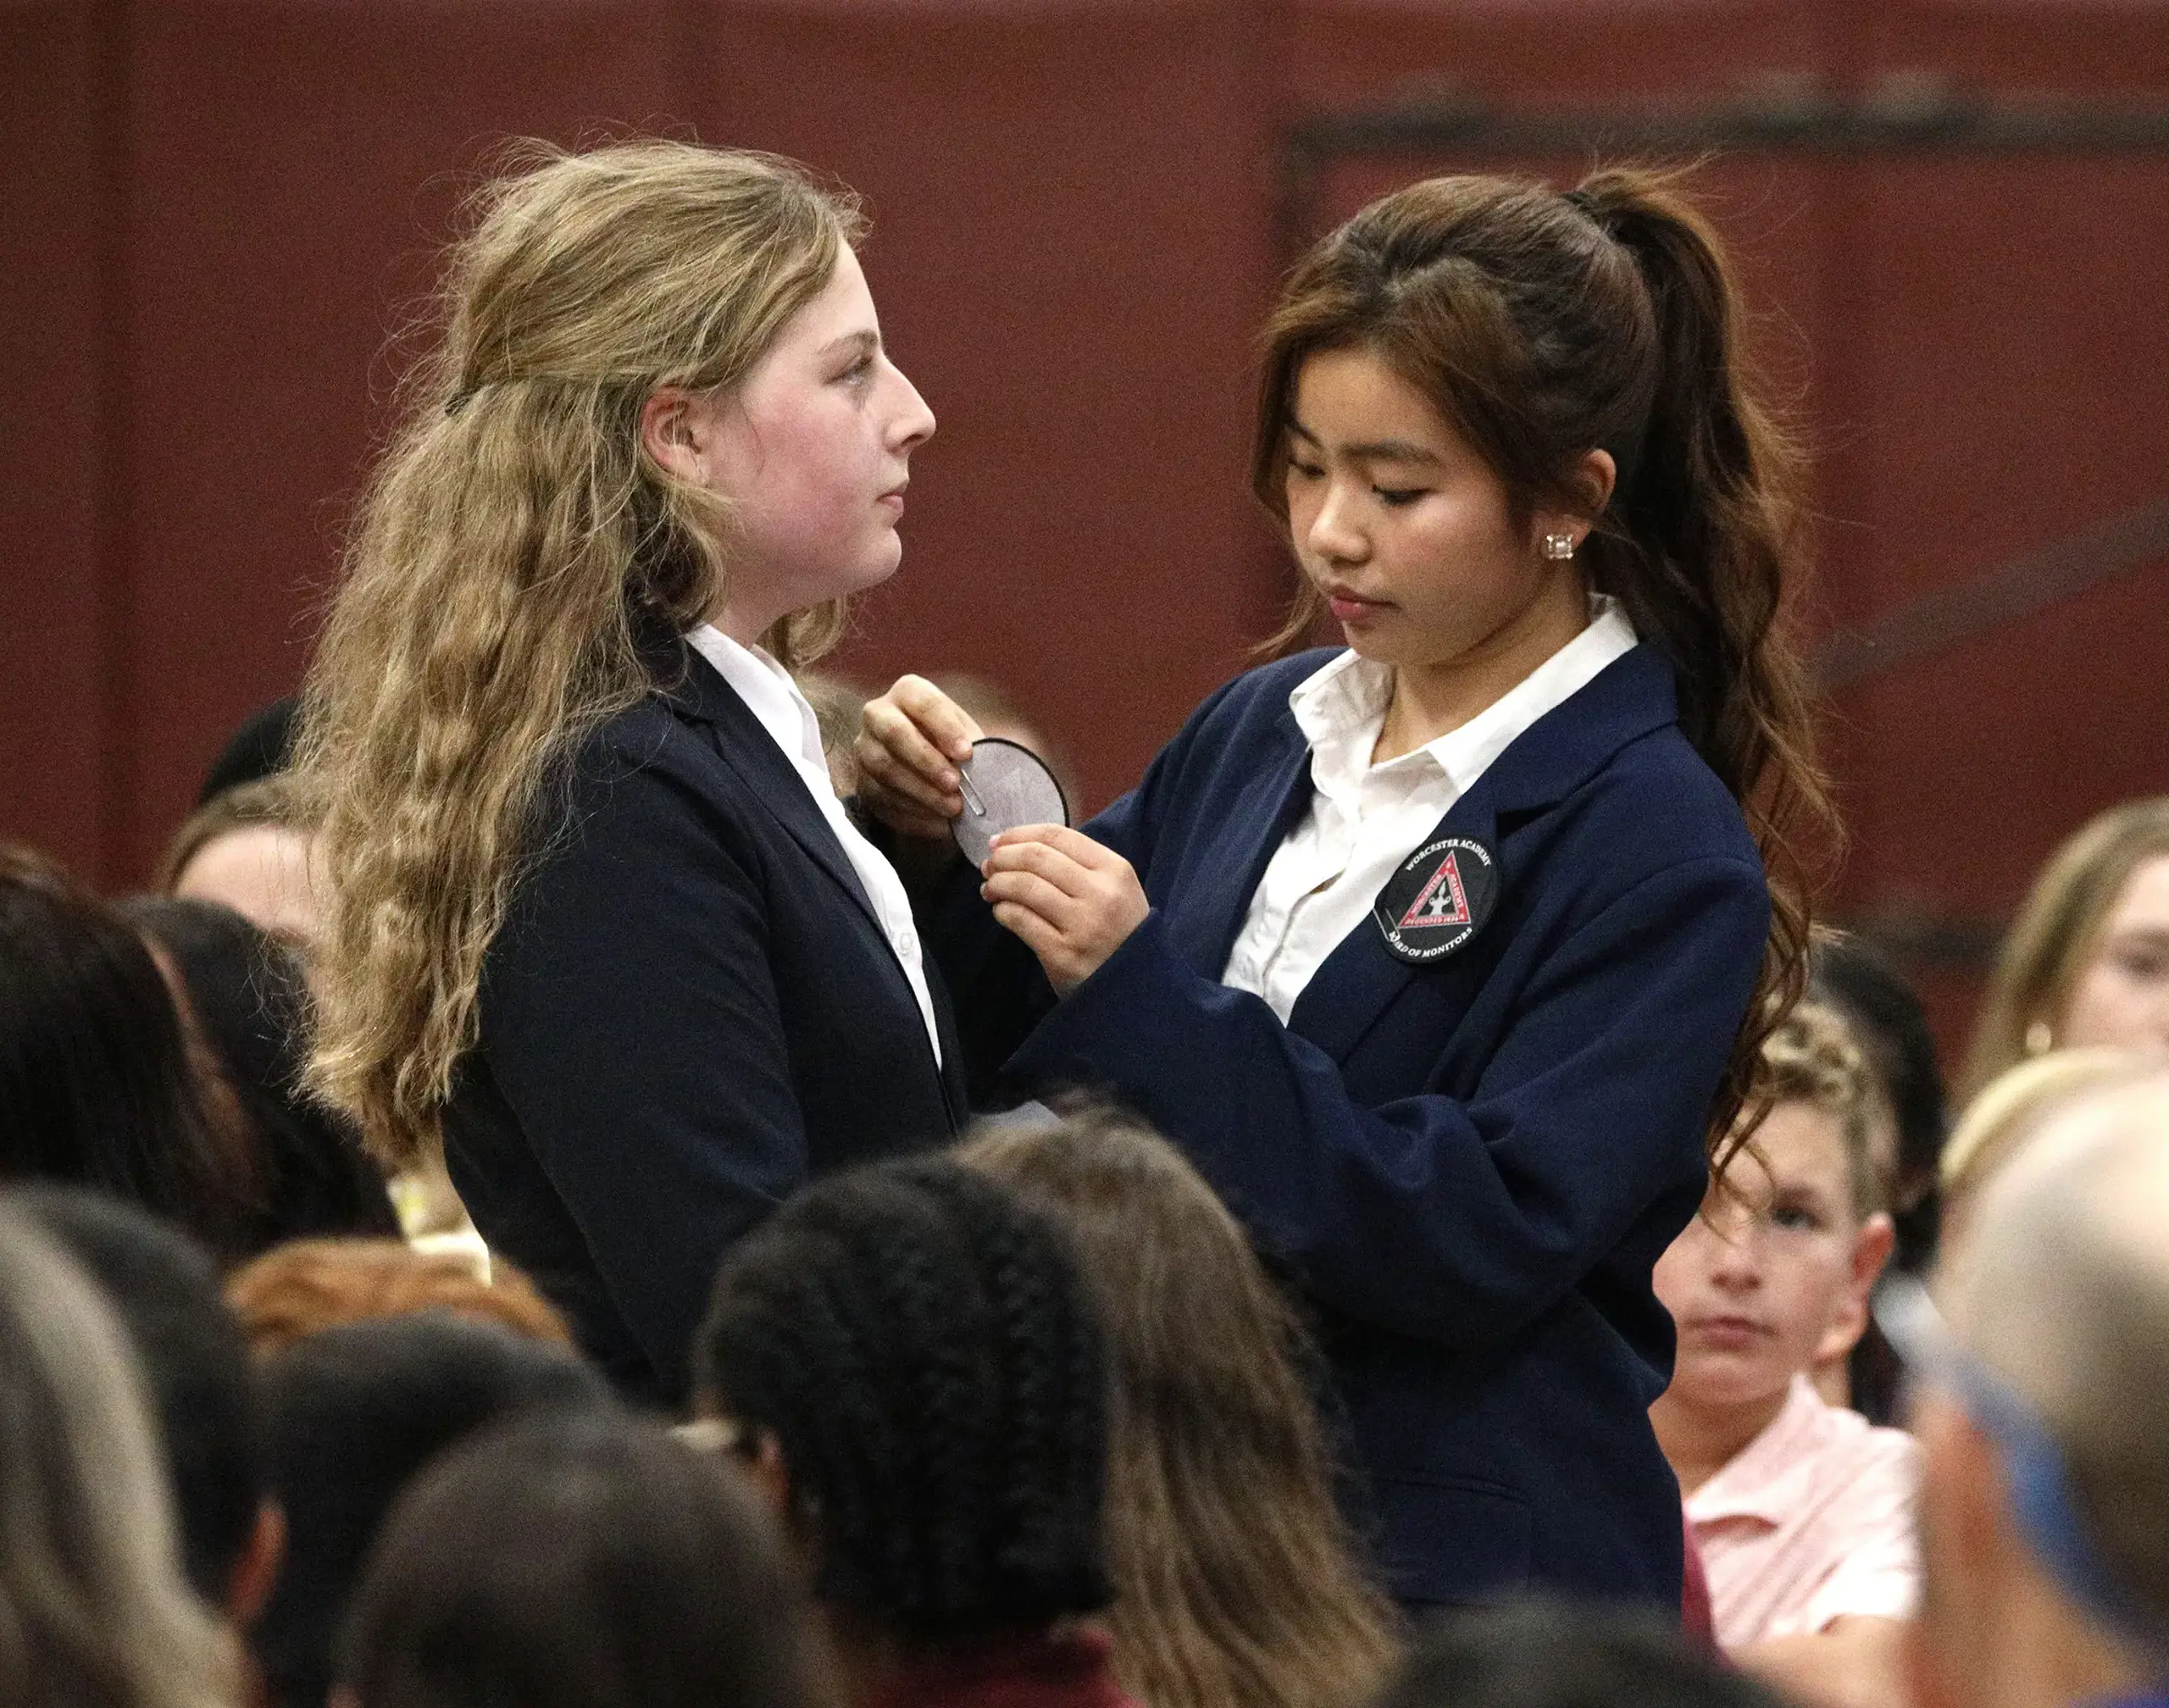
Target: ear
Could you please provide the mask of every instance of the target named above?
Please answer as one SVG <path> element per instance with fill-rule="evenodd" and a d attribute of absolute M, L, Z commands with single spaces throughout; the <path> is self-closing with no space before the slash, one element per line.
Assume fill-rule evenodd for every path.
<path fill-rule="evenodd" d="M 259 1502 L 255 1525 L 228 1578 L 225 1611 L 236 1628 L 245 1631 L 252 1627 L 268 1603 L 286 1552 L 287 1529 L 282 1509 L 275 1500 L 267 1498 Z"/>
<path fill-rule="evenodd" d="M 1568 482 L 1586 507 L 1578 513 L 1555 511 L 1539 511 L 1534 519 L 1533 543 L 1539 546 L 1545 535 L 1564 533 L 1571 536 L 1578 550 L 1592 529 L 1587 517 L 1600 515 L 1610 500 L 1617 482 L 1617 466 L 1610 453 L 1600 449 L 1585 452 L 1568 476 Z"/>
<path fill-rule="evenodd" d="M 1853 1239 L 1850 1275 L 1833 1310 L 1832 1319 L 1816 1351 L 1817 1363 L 1847 1357 L 1865 1332 L 1869 1315 L 1869 1299 L 1894 1248 L 1894 1227 L 1889 1214 L 1878 1212 L 1866 1217 Z"/>
<path fill-rule="evenodd" d="M 707 471 L 705 424 L 700 408 L 701 401 L 695 394 L 678 386 L 659 387 L 643 404 L 640 425 L 641 444 L 651 458 L 672 474 L 691 484 L 705 484 Z"/>
<path fill-rule="evenodd" d="M 758 1432 L 753 1450 L 741 1456 L 747 1475 L 764 1499 L 779 1526 L 789 1532 L 791 1527 L 790 1473 L 776 1436 L 768 1431 Z"/>

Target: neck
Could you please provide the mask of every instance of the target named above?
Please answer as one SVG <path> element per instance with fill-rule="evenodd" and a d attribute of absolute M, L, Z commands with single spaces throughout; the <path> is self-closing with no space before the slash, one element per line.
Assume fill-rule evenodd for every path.
<path fill-rule="evenodd" d="M 1375 763 L 1399 757 L 1464 724 L 1489 707 L 1584 630 L 1589 624 L 1589 591 L 1585 578 L 1572 563 L 1562 563 L 1523 608 L 1479 642 L 1448 659 L 1395 663 L 1391 698 L 1373 756 Z"/>
<path fill-rule="evenodd" d="M 1650 1407 L 1650 1417 L 1661 1448 L 1685 1494 L 1693 1494 L 1777 1419 L 1789 1396 L 1789 1384 L 1772 1395 L 1735 1406 L 1711 1406 L 1685 1402 L 1670 1389 Z"/>

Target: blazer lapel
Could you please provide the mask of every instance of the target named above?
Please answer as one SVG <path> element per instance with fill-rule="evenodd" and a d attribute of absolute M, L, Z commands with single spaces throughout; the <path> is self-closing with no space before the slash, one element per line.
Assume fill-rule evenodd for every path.
<path fill-rule="evenodd" d="M 709 726 L 718 754 L 746 782 L 751 793 L 841 889 L 886 948 L 888 940 L 864 888 L 835 834 L 815 803 L 803 779 L 746 704 L 707 662 L 690 647 L 681 646 L 683 665 L 673 685 L 663 690 L 681 715 Z"/>
<path fill-rule="evenodd" d="M 1501 883 L 1515 881 L 1500 844 L 1502 821 L 1510 831 L 1528 814 L 1552 807 L 1586 781 L 1629 742 L 1676 721 L 1676 703 L 1670 666 L 1645 643 L 1615 661 L 1580 691 L 1541 718 L 1509 746 L 1423 840 L 1455 835 L 1481 840 L 1501 859 Z M 1403 962 L 1390 951 L 1373 919 L 1367 917 L 1331 952 L 1301 995 L 1290 1015 L 1290 1027 L 1343 1062 L 1381 1015 L 1417 976 L 1451 979 L 1475 963 L 1466 951 L 1423 969 Z"/>
<path fill-rule="evenodd" d="M 1258 765 L 1228 814 L 1232 833 L 1225 841 L 1210 838 L 1212 857 L 1184 874 L 1179 905 L 1167 908 L 1168 925 L 1186 962 L 1201 976 L 1218 981 L 1224 969 L 1255 892 L 1273 856 L 1308 807 L 1312 794 L 1309 747 L 1290 713 L 1279 756 Z"/>

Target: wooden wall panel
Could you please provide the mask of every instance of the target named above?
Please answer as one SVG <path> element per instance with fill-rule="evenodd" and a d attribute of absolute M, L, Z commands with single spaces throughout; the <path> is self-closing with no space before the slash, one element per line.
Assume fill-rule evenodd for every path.
<path fill-rule="evenodd" d="M 836 658 L 836 668 L 875 686 L 902 670 L 974 669 L 1007 683 L 1075 759 L 1095 807 L 1129 785 L 1197 699 L 1239 667 L 1242 644 L 1270 628 L 1265 534 L 1245 494 L 1248 348 L 1268 277 L 1267 117 L 1254 97 L 1253 8 L 1238 0 L 980 8 L 803 8 L 724 0 L 716 9 L 718 140 L 775 148 L 820 164 L 866 195 L 874 222 L 865 263 L 891 348 L 937 413 L 938 435 L 916 455 L 901 572 L 863 606 L 861 639 Z"/>
<path fill-rule="evenodd" d="M 0 153 L 9 164 L 0 178 L 0 839 L 36 843 L 93 879 L 103 872 L 110 796 L 106 772 L 108 738 L 119 736 L 108 718 L 103 642 L 108 575 L 114 563 L 103 526 L 104 394 L 113 374 L 103 344 L 110 275 L 104 266 L 108 175 L 101 141 L 101 16 L 92 4 L 0 3 Z"/>
<path fill-rule="evenodd" d="M 128 411 L 133 430 L 126 500 L 137 574 L 122 634 L 126 722 L 137 734 L 121 832 L 123 870 L 140 878 L 190 804 L 204 764 L 242 714 L 296 685 L 396 362 L 386 336 L 426 287 L 455 202 L 489 152 L 519 135 L 572 142 L 611 122 L 687 125 L 682 15 L 657 0 L 523 0 L 519 5 L 280 3 L 280 0 L 163 0 L 136 10 L 130 63 L 135 164 L 127 236 L 133 282 Z"/>

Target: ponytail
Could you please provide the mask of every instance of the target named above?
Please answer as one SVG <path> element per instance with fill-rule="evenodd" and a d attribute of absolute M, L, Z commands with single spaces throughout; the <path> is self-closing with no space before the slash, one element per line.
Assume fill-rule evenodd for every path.
<path fill-rule="evenodd" d="M 1829 833 L 1836 822 L 1825 779 L 1815 758 L 1806 666 L 1779 625 L 1785 571 L 1798 561 L 1803 458 L 1753 388 L 1739 347 L 1744 312 L 1717 234 L 1662 174 L 1617 169 L 1594 174 L 1566 198 L 1634 260 L 1654 315 L 1656 361 L 1646 421 L 1592 557 L 1599 586 L 1619 597 L 1640 635 L 1664 651 L 1674 666 L 1682 729 L 1741 805 L 1766 863 L 1773 911 L 1764 970 L 1728 1074 L 1725 1156 L 1759 1118 L 1760 1047 L 1800 999 L 1806 984 L 1812 887 L 1800 840 L 1811 829 Z"/>
<path fill-rule="evenodd" d="M 1760 395 L 1743 358 L 1739 296 L 1717 236 L 1661 173 L 1612 169 L 1562 196 L 1537 183 L 1478 176 L 1428 180 L 1380 199 L 1316 246 L 1291 274 L 1267 330 L 1252 472 L 1254 491 L 1284 522 L 1287 437 L 1296 380 L 1306 358 L 1329 347 L 1367 347 L 1418 389 L 1499 476 L 1518 518 L 1544 509 L 1582 515 L 1592 527 L 1581 554 L 1593 587 L 1619 600 L 1639 635 L 1673 665 L 1682 731 L 1741 806 L 1769 873 L 1773 918 L 1765 963 L 1711 1117 L 1710 1145 L 1719 1171 L 1761 1115 L 1761 1046 L 1804 990 L 1811 907 L 1802 844 L 1812 835 L 1834 840 L 1834 816 L 1813 749 L 1804 668 L 1780 624 L 1784 579 L 1800 565 L 1801 459 Z M 1600 513 L 1575 478 L 1591 448 L 1611 454 L 1619 479 Z M 1273 650 L 1303 643 L 1323 614 L 1322 599 L 1306 580 Z"/>

